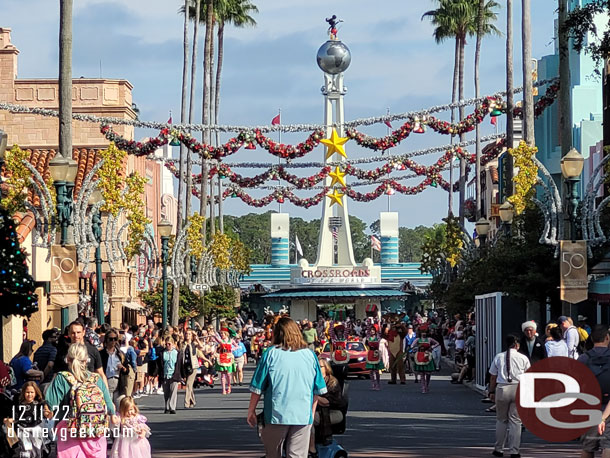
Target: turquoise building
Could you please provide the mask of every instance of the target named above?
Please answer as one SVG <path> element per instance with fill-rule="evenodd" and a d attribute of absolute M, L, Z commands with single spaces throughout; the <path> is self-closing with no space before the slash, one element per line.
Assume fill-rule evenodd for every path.
<path fill-rule="evenodd" d="M 585 158 L 589 157 L 591 147 L 601 140 L 603 135 L 602 126 L 602 116 L 603 106 L 601 77 L 595 74 L 595 65 L 593 59 L 588 55 L 576 53 L 570 45 L 569 57 L 571 74 L 571 83 L 570 94 L 571 98 L 572 132 L 573 145 Z M 557 184 L 561 185 L 561 171 L 560 167 L 561 151 L 561 146 L 559 142 L 559 103 L 553 103 L 535 122 L 535 136 L 538 149 L 538 158 L 554 177 Z M 558 44 L 555 38 L 554 54 L 545 56 L 537 61 L 538 71 L 538 79 L 543 80 L 558 77 L 559 73 L 559 63 Z M 588 4 L 592 0 L 569 0 L 569 6 L 570 12 L 574 7 Z M 600 16 L 596 21 L 600 30 L 604 29 L 608 19 Z M 540 94 L 544 94 L 548 86 L 543 86 L 539 88 Z"/>

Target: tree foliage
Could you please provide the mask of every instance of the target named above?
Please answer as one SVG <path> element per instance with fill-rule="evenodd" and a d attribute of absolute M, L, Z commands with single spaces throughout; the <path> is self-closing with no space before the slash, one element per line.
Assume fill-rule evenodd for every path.
<path fill-rule="evenodd" d="M 559 261 L 555 256 L 555 247 L 540 244 L 539 239 L 544 223 L 543 217 L 535 205 L 529 204 L 521 215 L 514 217 L 512 236 L 502 236 L 492 244 L 480 248 L 477 256 L 467 258 L 457 278 L 447 286 L 441 276 L 435 276 L 430 289 L 431 296 L 437 303 L 446 306 L 450 312 L 465 312 L 474 306 L 474 296 L 494 292 L 503 292 L 518 299 L 543 303 L 549 298 L 553 304 L 559 302 Z M 595 265 L 607 252 L 610 245 L 606 243 L 593 249 L 593 258 L 588 261 L 590 266 Z M 610 222 L 610 211 L 606 210 L 602 215 L 602 227 L 607 227 Z"/>
<path fill-rule="evenodd" d="M 202 301 L 200 297 L 189 289 L 186 285 L 180 286 L 180 298 L 179 315 L 180 319 L 191 318 L 202 314 L 203 310 Z M 159 283 L 155 289 L 150 291 L 146 291 L 141 294 L 141 299 L 147 306 L 152 308 L 153 313 L 158 314 L 162 314 L 162 283 Z M 169 283 L 168 286 L 168 301 L 170 301 L 173 293 L 173 284 Z"/>
<path fill-rule="evenodd" d="M 237 237 L 251 252 L 251 262 L 255 264 L 269 264 L 271 259 L 270 219 L 273 211 L 260 214 L 252 213 L 238 217 L 234 216 L 225 216 L 225 232 L 231 236 Z M 320 219 L 315 219 L 308 221 L 298 217 L 290 217 L 290 238 L 291 244 L 290 261 L 295 262 L 293 245 L 295 234 L 298 238 L 303 250 L 303 257 L 312 263 L 316 259 L 320 226 Z M 417 262 L 421 259 L 423 243 L 426 235 L 433 233 L 440 224 L 433 227 L 418 226 L 414 228 L 399 227 L 399 261 L 404 262 Z M 379 236 L 379 221 L 377 220 L 367 227 L 366 223 L 357 217 L 352 215 L 350 219 L 350 226 L 356 262 L 361 262 L 365 257 L 370 257 L 370 234 Z"/>
<path fill-rule="evenodd" d="M 237 298 L 236 291 L 233 287 L 218 285 L 212 287 L 209 292 L 206 293 L 204 297 L 203 313 L 207 323 L 215 318 L 232 318 L 236 316 L 235 306 Z"/>
<path fill-rule="evenodd" d="M 604 59 L 610 55 L 610 1 L 606 0 L 592 0 L 585 5 L 581 6 L 576 6 L 569 14 L 564 26 L 567 30 L 569 35 L 572 39 L 573 47 L 578 53 L 584 52 L 592 57 L 596 65 L 595 73 L 599 74 L 599 70 Z M 606 25 L 601 33 L 598 27 L 601 23 L 595 19 L 603 18 L 606 14 Z"/>

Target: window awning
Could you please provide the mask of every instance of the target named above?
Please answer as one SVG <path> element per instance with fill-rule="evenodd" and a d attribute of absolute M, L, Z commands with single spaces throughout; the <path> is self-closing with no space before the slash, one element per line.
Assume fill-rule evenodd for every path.
<path fill-rule="evenodd" d="M 132 310 L 143 310 L 145 307 L 140 304 L 136 302 L 123 302 L 123 307 L 125 307 Z"/>
<path fill-rule="evenodd" d="M 594 280 L 589 283 L 589 293 L 592 299 L 595 299 L 606 302 L 610 301 L 610 276 L 606 276 L 597 280 Z"/>
<path fill-rule="evenodd" d="M 371 297 L 382 298 L 403 299 L 409 296 L 407 293 L 396 290 L 370 289 L 360 289 L 356 290 L 329 290 L 323 291 L 319 290 L 299 291 L 285 290 L 287 291 L 278 291 L 262 296 L 266 299 L 288 299 L 311 298 L 350 298 L 355 299 L 361 297 Z"/>

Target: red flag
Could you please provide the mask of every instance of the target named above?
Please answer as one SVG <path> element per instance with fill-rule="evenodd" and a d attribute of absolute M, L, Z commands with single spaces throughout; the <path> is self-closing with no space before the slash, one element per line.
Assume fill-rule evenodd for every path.
<path fill-rule="evenodd" d="M 497 117 L 493 116 L 490 119 L 490 123 L 495 126 L 497 123 Z"/>
<path fill-rule="evenodd" d="M 384 123 L 388 128 L 392 129 L 392 126 L 389 120 L 385 120 L 387 121 L 384 121 Z"/>
<path fill-rule="evenodd" d="M 170 113 L 170 116 L 167 122 L 167 124 L 172 124 L 172 117 Z"/>
<path fill-rule="evenodd" d="M 279 125 L 280 123 L 280 113 L 271 120 L 271 124 L 274 125 Z"/>

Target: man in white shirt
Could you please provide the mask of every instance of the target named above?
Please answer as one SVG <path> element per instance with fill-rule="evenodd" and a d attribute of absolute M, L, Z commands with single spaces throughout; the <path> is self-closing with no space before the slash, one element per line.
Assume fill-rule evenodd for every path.
<path fill-rule="evenodd" d="M 507 335 L 505 342 L 508 350 L 497 354 L 492 362 L 489 371 L 491 375 L 489 389 L 489 398 L 496 403 L 496 441 L 492 456 L 502 457 L 505 444 L 509 451 L 511 458 L 518 458 L 521 440 L 521 420 L 517 411 L 516 398 L 516 393 L 520 376 L 531 367 L 528 358 L 519 352 L 519 339 L 513 335 Z"/>
<path fill-rule="evenodd" d="M 577 349 L 580 339 L 577 328 L 573 324 L 572 318 L 564 316 L 560 316 L 558 319 L 558 324 L 561 328 L 563 332 L 563 338 L 566 343 L 568 347 L 568 358 L 579 359 L 579 354 Z"/>

